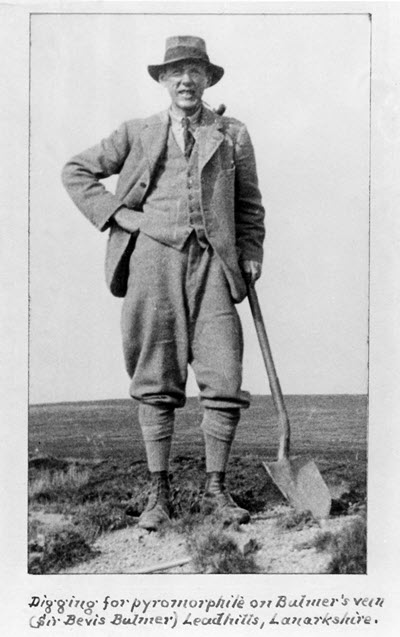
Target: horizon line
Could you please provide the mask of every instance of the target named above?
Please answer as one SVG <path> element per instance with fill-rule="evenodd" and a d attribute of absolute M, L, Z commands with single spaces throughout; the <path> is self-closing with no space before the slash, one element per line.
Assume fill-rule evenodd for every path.
<path fill-rule="evenodd" d="M 103 399 L 81 400 L 67 400 L 48 402 L 28 403 L 28 407 L 54 406 L 58 405 L 81 404 L 109 403 L 112 402 L 139 402 L 132 398 L 109 398 Z M 315 396 L 324 397 L 332 396 L 339 397 L 349 396 L 358 397 L 368 397 L 368 392 L 362 393 L 350 392 L 352 393 L 315 393 L 285 394 L 285 398 L 294 397 L 317 397 Z M 272 398 L 271 394 L 251 394 L 251 398 L 264 397 Z M 191 396 L 187 396 L 186 400 L 198 400 L 198 396 L 193 395 Z"/>

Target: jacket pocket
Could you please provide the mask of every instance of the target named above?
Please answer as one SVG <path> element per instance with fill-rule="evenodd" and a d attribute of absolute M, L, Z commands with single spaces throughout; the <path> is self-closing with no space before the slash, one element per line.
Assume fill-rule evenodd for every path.
<path fill-rule="evenodd" d="M 235 171 L 236 169 L 234 165 L 228 168 L 223 168 L 219 171 L 217 179 L 218 178 L 221 176 L 221 175 L 229 178 L 232 174 L 234 177 Z"/>
<path fill-rule="evenodd" d="M 135 181 L 123 197 L 123 202 L 127 207 L 135 209 L 141 211 L 144 200 L 150 185 L 150 174 L 146 172 L 140 175 Z"/>

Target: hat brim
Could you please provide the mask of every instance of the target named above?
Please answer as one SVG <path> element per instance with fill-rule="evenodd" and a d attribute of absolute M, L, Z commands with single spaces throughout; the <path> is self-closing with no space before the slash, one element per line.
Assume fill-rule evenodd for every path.
<path fill-rule="evenodd" d="M 210 62 L 205 62 L 203 58 L 187 57 L 181 57 L 159 65 L 149 65 L 147 68 L 150 75 L 155 81 L 159 82 L 159 76 L 161 72 L 165 71 L 166 67 L 176 62 L 187 60 L 187 61 L 191 61 L 200 62 L 206 65 L 207 69 L 211 72 L 211 76 L 210 87 L 218 83 L 224 74 L 224 70 L 222 67 L 215 65 Z"/>

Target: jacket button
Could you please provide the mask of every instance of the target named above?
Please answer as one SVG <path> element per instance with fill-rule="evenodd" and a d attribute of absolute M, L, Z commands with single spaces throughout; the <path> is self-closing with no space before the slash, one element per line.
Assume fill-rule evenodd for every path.
<path fill-rule="evenodd" d="M 147 184 L 144 182 L 140 182 L 140 184 L 139 184 L 141 188 L 146 188 Z"/>

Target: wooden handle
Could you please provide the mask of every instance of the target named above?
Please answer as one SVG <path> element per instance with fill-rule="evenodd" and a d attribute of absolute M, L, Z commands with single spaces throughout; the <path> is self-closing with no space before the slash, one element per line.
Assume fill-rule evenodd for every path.
<path fill-rule="evenodd" d="M 248 299 L 256 330 L 262 354 L 269 381 L 272 397 L 277 413 L 279 421 L 280 433 L 278 456 L 278 460 L 288 459 L 290 448 L 290 424 L 274 363 L 259 303 L 257 294 L 253 284 L 247 282 Z"/>

